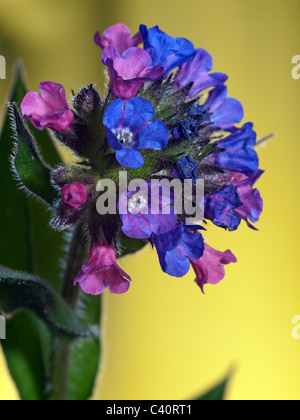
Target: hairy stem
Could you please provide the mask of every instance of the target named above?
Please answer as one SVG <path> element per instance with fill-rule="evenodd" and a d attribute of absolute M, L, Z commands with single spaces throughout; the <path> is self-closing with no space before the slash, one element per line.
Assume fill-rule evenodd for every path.
<path fill-rule="evenodd" d="M 80 293 L 80 289 L 78 285 L 74 286 L 74 280 L 79 273 L 81 268 L 84 257 L 85 251 L 82 242 L 82 227 L 78 225 L 75 229 L 71 243 L 67 259 L 67 263 L 64 277 L 63 281 L 62 290 L 61 294 L 63 298 L 76 313 Z"/>
<path fill-rule="evenodd" d="M 49 400 L 67 400 L 70 363 L 70 359 L 73 339 L 70 337 L 57 331 L 53 331 L 52 338 L 52 347 L 51 368 L 49 384 Z M 73 284 L 74 280 L 80 271 L 85 253 L 82 243 L 82 229 L 79 225 L 74 231 L 72 240 L 71 240 L 63 282 L 61 295 L 75 313 L 77 311 L 80 294 L 80 289 L 77 284 L 74 288 Z"/>

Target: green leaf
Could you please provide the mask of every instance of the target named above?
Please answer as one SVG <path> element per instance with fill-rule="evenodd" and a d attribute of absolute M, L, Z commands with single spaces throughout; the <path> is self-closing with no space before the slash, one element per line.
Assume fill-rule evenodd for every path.
<path fill-rule="evenodd" d="M 133 254 L 141 250 L 146 246 L 147 242 L 143 240 L 130 238 L 126 236 L 122 231 L 120 234 L 119 240 L 120 244 L 119 249 L 119 258 L 125 257 L 125 256 Z"/>
<path fill-rule="evenodd" d="M 49 368 L 49 358 L 47 352 L 42 352 L 40 348 L 46 348 L 50 336 L 44 323 L 37 318 L 32 312 L 25 310 L 13 316 L 13 318 L 6 321 L 7 333 L 6 340 L 1 342 L 5 350 L 6 361 L 13 379 L 17 385 L 21 399 L 26 400 L 44 400 L 46 397 L 46 384 L 47 382 L 46 373 Z"/>
<path fill-rule="evenodd" d="M 206 401 L 221 401 L 225 399 L 225 397 L 228 385 L 230 378 L 231 377 L 227 376 L 226 379 L 221 382 L 216 386 L 202 396 L 198 398 L 195 398 L 195 400 Z"/>
<path fill-rule="evenodd" d="M 58 197 L 57 191 L 51 183 L 51 169 L 43 160 L 40 154 L 35 140 L 24 123 L 23 119 L 20 114 L 16 104 L 12 103 L 9 107 L 11 113 L 12 125 L 15 141 L 15 147 L 12 159 L 12 166 L 18 180 L 20 181 L 20 185 L 30 194 L 32 194 L 38 198 L 44 200 L 48 205 L 52 206 Z"/>
<path fill-rule="evenodd" d="M 1 192 L 2 196 L 0 226 L 1 237 L 0 242 L 0 264 L 9 267 L 14 270 L 29 272 L 46 280 L 56 292 L 60 292 L 62 280 L 60 261 L 65 241 L 61 233 L 54 232 L 48 225 L 50 216 L 45 210 L 45 206 L 35 200 L 27 198 L 23 191 L 19 190 L 16 182 L 12 177 L 10 158 L 13 148 L 13 134 L 8 116 L 6 113 L 0 138 L 0 166 Z M 20 312 L 15 318 L 7 321 L 7 334 L 10 338 L 1 342 L 10 370 L 22 398 L 26 400 L 35 399 L 42 399 L 45 386 L 46 367 L 39 362 L 45 360 L 49 350 L 49 332 L 36 315 L 25 310 Z M 47 131 L 38 131 L 33 126 L 32 131 L 37 141 L 39 149 L 44 151 L 45 161 L 54 166 L 60 163 L 60 158 Z M 9 101 L 20 103 L 27 92 L 23 79 L 21 68 L 17 66 Z M 18 337 L 30 337 L 23 340 Z M 28 367 L 31 366 L 30 375 Z M 36 366 L 32 365 L 36 360 Z"/>
<path fill-rule="evenodd" d="M 0 138 L 0 177 L 2 181 L 1 188 L 1 209 L 0 230 L 1 234 L 0 247 L 0 264 L 16 270 L 32 273 L 46 279 L 56 291 L 60 291 L 62 277 L 61 273 L 60 260 L 65 241 L 62 234 L 53 231 L 49 226 L 50 215 L 45 210 L 45 206 L 35 200 L 29 199 L 18 187 L 17 183 L 13 178 L 13 174 L 11 170 L 11 164 L 9 160 L 13 149 L 13 134 L 8 114 L 6 114 Z M 40 151 L 42 146 L 47 152 L 45 156 L 47 162 L 54 164 L 59 163 L 59 157 L 51 139 L 46 132 L 33 129 Z M 18 65 L 13 86 L 9 100 L 18 103 L 22 101 L 26 92 L 20 67 Z"/>
<path fill-rule="evenodd" d="M 34 275 L 22 272 L 15 272 L 4 267 L 0 266 L 0 309 L 7 315 L 11 315 L 17 310 L 24 308 L 31 309 L 52 328 L 56 328 L 62 332 L 74 337 L 88 337 L 92 334 L 78 321 L 70 307 L 63 301 L 61 297 L 57 294 L 42 280 Z"/>
<path fill-rule="evenodd" d="M 98 371 L 101 353 L 99 334 L 99 324 L 101 312 L 101 296 L 93 296 L 82 294 L 78 316 L 81 322 L 87 326 L 91 327 L 95 334 L 91 338 L 83 340 L 77 339 L 73 344 L 71 354 L 70 373 L 68 395 L 68 400 L 88 400 L 92 395 L 96 378 Z"/>

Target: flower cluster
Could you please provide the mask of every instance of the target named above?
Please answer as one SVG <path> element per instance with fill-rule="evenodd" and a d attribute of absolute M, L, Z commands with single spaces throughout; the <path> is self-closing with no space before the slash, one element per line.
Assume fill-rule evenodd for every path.
<path fill-rule="evenodd" d="M 142 24 L 139 32 L 133 36 L 125 25 L 118 24 L 105 30 L 102 36 L 98 31 L 93 39 L 102 52 L 102 61 L 109 74 L 108 93 L 102 98 L 92 84 L 80 90 L 69 108 L 63 85 L 50 82 L 40 83 L 40 94 L 32 91 L 26 95 L 21 105 L 22 115 L 41 131 L 46 127 L 53 131 L 55 138 L 70 149 L 78 158 L 78 163 L 71 167 L 61 166 L 52 171 L 52 180 L 61 192 L 61 199 L 55 206 L 51 223 L 55 229 L 64 229 L 76 225 L 84 225 L 89 239 L 90 256 L 73 284 L 79 283 L 84 292 L 94 295 L 101 294 L 107 287 L 113 293 L 124 293 L 129 289 L 131 278 L 116 264 L 117 257 L 141 248 L 149 242 L 156 249 L 162 270 L 171 276 L 182 277 L 187 274 L 192 266 L 196 274 L 196 284 L 204 291 L 205 284 L 217 284 L 224 278 L 226 265 L 237 261 L 231 251 L 220 252 L 210 247 L 204 240 L 203 235 L 210 223 L 229 231 L 236 231 L 243 219 L 252 229 L 262 213 L 263 203 L 255 184 L 262 174 L 255 149 L 256 135 L 252 123 L 240 124 L 244 116 L 242 104 L 237 100 L 229 97 L 226 85 L 227 75 L 213 71 L 212 56 L 202 48 L 196 49 L 188 39 L 171 37 L 157 27 L 149 28 Z M 173 191 L 167 191 L 152 180 L 187 183 L 191 186 L 189 199 L 197 209 L 196 185 L 200 179 L 204 181 L 203 220 L 197 220 L 194 224 L 188 223 L 185 211 L 177 212 L 175 202 L 178 198 Z M 120 174 L 125 172 L 129 181 L 145 179 L 144 186 L 120 191 Z M 117 211 L 99 213 L 97 203 L 101 196 L 103 201 L 115 198 Z M 111 195 L 98 186 L 105 178 L 119 184 Z"/>

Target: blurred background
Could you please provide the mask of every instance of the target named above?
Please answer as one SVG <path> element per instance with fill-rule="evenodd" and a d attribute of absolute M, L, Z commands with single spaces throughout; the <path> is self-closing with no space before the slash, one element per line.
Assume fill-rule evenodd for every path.
<path fill-rule="evenodd" d="M 299 172 L 300 137 L 299 113 L 300 81 L 292 78 L 292 57 L 300 54 L 299 31 L 300 0 L 214 0 L 209 2 L 202 0 L 153 0 L 149 2 L 134 0 L 42 0 L 0 0 L 0 52 L 7 60 L 7 80 L 0 80 L 1 109 L 3 109 L 10 84 L 13 64 L 17 58 L 23 58 L 30 90 L 38 90 L 39 82 L 49 80 L 63 84 L 68 92 L 93 82 L 102 90 L 104 85 L 101 51 L 93 43 L 94 32 L 123 21 L 135 34 L 141 22 L 151 27 L 158 24 L 169 35 L 187 37 L 198 47 L 206 48 L 214 56 L 215 70 L 229 74 L 229 95 L 240 100 L 245 108 L 245 121 L 253 121 L 259 138 L 275 131 L 276 137 L 259 150 L 262 168 L 267 172 L 258 184 L 266 205 L 259 225 L 260 231 L 255 233 L 244 226 L 237 232 L 229 233 L 210 227 L 206 236 L 211 246 L 223 251 L 230 248 L 238 258 L 239 263 L 228 267 L 225 280 L 219 286 L 208 286 L 204 297 L 194 283 L 193 273 L 182 279 L 175 279 L 162 274 L 156 255 L 149 249 L 122 262 L 122 267 L 134 279 L 128 295 L 115 296 L 105 293 L 105 316 L 103 324 L 104 359 L 94 394 L 94 399 L 186 399 L 201 393 L 221 379 L 233 368 L 233 374 L 227 395 L 227 399 L 300 399 L 300 341 L 292 339 L 292 317 L 300 314 L 299 241 L 300 226 Z M 18 395 L 10 378 L 0 351 L 0 400 L 17 399 Z"/>

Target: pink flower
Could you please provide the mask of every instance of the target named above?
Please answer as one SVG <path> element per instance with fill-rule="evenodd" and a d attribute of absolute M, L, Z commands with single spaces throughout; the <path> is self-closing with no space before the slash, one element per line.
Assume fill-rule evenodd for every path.
<path fill-rule="evenodd" d="M 246 221 L 247 225 L 254 230 L 259 230 L 251 223 L 256 223 L 260 218 L 260 216 L 263 210 L 263 200 L 258 189 L 253 188 L 254 185 L 262 175 L 265 172 L 262 170 L 258 170 L 248 177 L 243 174 L 239 173 L 232 173 L 235 187 L 236 186 L 239 196 L 243 204 L 242 206 L 234 210 L 242 219 Z"/>
<path fill-rule="evenodd" d="M 130 38 L 131 32 L 126 25 L 119 23 L 115 25 L 108 28 L 103 32 L 102 38 L 99 31 L 94 35 L 94 42 L 103 49 L 110 45 L 114 46 L 119 54 L 123 54 L 128 48 L 136 47 L 143 42 L 143 38 L 141 32 L 137 32 L 133 38 Z"/>
<path fill-rule="evenodd" d="M 74 183 L 65 186 L 61 189 L 62 197 L 62 202 L 67 205 L 74 210 L 78 210 L 82 205 L 86 203 L 88 196 L 88 191 L 87 186 L 78 182 L 74 182 Z"/>
<path fill-rule="evenodd" d="M 39 85 L 41 94 L 34 92 L 30 92 L 26 94 L 21 104 L 22 113 L 25 119 L 30 121 L 37 129 L 42 130 L 47 127 L 55 131 L 66 131 L 72 123 L 74 119 L 74 114 L 69 108 L 65 94 L 65 90 L 62 85 L 51 82 L 44 82 Z"/>
<path fill-rule="evenodd" d="M 103 50 L 102 61 L 109 68 L 111 79 L 111 90 L 114 97 L 118 97 L 122 99 L 129 99 L 135 97 L 143 83 L 156 80 L 163 77 L 165 71 L 162 66 L 153 66 L 153 63 L 150 54 L 141 48 L 134 47 L 127 50 L 121 55 L 118 52 L 114 46 L 108 46 Z"/>
<path fill-rule="evenodd" d="M 195 261 L 190 260 L 193 267 L 197 276 L 195 281 L 204 294 L 204 284 L 217 284 L 223 279 L 225 275 L 225 271 L 224 266 L 230 263 L 235 263 L 238 261 L 229 249 L 223 253 L 212 248 L 205 244 L 205 250 L 203 256 L 199 260 Z"/>
<path fill-rule="evenodd" d="M 79 283 L 81 288 L 85 293 L 93 295 L 98 295 L 104 292 L 107 287 L 111 293 L 120 294 L 127 292 L 130 286 L 131 279 L 118 265 L 116 261 L 116 252 L 113 248 L 106 244 L 99 243 L 91 249 L 89 259 L 86 265 L 83 266 L 81 271 L 75 280 L 74 285 Z"/>

